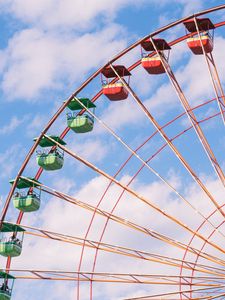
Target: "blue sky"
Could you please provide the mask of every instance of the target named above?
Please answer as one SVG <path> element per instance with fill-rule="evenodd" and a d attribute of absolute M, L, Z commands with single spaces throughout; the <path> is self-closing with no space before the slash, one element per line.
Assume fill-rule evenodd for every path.
<path fill-rule="evenodd" d="M 41 131 L 62 103 L 86 78 L 117 53 L 140 38 L 160 27 L 189 14 L 217 5 L 223 4 L 223 1 L 213 1 L 163 0 L 159 3 L 154 0 L 116 0 L 112 2 L 101 0 L 56 0 L 0 0 L 0 132 L 1 146 L 0 203 L 2 208 L 10 188 L 8 181 L 15 176 L 33 142 L 33 138 L 39 135 Z M 124 102 L 112 103 L 102 96 L 97 102 L 96 114 L 134 150 L 155 131 L 153 127 L 131 98 Z M 130 154 L 125 148 L 97 123 L 93 132 L 82 135 L 68 134 L 66 141 L 69 148 L 113 176 Z M 44 173 L 40 181 L 49 186 L 62 191 L 93 205 L 97 204 L 107 185 L 107 181 L 75 160 L 66 155 L 64 168 L 60 171 Z M 12 262 L 12 268 L 28 268 L 77 271 L 81 248 L 27 236 L 24 243 L 23 255 Z M 49 196 L 42 194 L 42 207 L 38 212 L 26 215 L 21 223 L 77 236 L 84 237 L 91 217 L 90 213 Z M 207 72 L 204 60 L 191 54 L 184 41 L 172 49 L 170 60 L 174 71 L 191 105 L 195 106 L 215 97 Z M 139 66 L 131 77 L 131 85 L 157 120 L 162 125 L 184 111 L 182 108 L 166 76 L 150 76 Z M 150 164 L 198 209 L 206 215 L 214 209 L 212 205 L 167 146 Z M 199 224 L 201 218 L 188 208 L 145 167 L 132 184 L 131 187 L 193 228 Z M 225 193 L 194 132 L 191 130 L 173 142 L 188 161 L 220 204 Z M 182 231 L 163 217 L 159 219 L 157 213 L 146 210 L 145 206 L 125 192 L 122 203 L 117 209 L 115 214 L 179 239 L 187 243 L 191 236 Z M 40 299 L 40 292 L 43 299 L 56 300 L 63 298 L 75 299 L 76 283 L 53 283 L 37 281 L 16 281 L 13 299 Z M 175 249 L 165 249 L 165 246 L 148 239 L 135 232 L 111 222 L 103 240 L 110 243 L 166 253 L 171 256 L 181 257 L 182 253 Z M 134 272 L 141 273 L 172 272 L 168 269 L 111 254 L 101 253 L 96 267 L 97 271 L 129 273 Z M 159 290 L 154 287 L 129 286 L 108 284 L 104 285 L 95 284 L 94 299 L 122 299 Z M 225 149 L 224 128 L 220 117 L 216 117 L 201 125 L 220 164 L 224 170 L 225 163 L 223 154 Z M 224 28 L 216 30 L 214 52 L 223 85 L 225 80 L 223 69 L 225 65 L 221 49 L 225 46 Z M 157 135 L 140 150 L 139 154 L 144 160 L 152 156 L 165 142 Z M 133 157 L 118 177 L 124 184 L 128 183 L 142 163 Z M 164 131 L 172 138 L 190 126 L 185 115 Z M 121 189 L 113 185 L 101 207 L 107 211 L 111 209 Z M 213 102 L 195 111 L 199 120 L 217 113 L 218 109 L 217 104 Z M 102 88 L 99 76 L 79 95 L 91 98 Z M 66 113 L 64 111 L 48 133 L 60 134 L 66 126 Z M 103 219 L 97 216 L 89 237 L 94 240 L 99 238 L 103 224 Z M 133 51 L 119 62 L 128 66 L 140 58 L 140 48 Z M 94 252 L 87 249 L 84 259 L 82 270 L 91 272 Z M 167 33 L 165 37 L 170 41 L 186 32 L 181 25 Z M 34 176 L 37 168 L 34 154 L 24 173 L 25 176 Z M 6 220 L 15 222 L 17 213 L 11 204 Z M 82 284 L 82 299 L 89 299 L 89 284 Z M 224 19 L 224 12 L 219 12 L 211 16 L 214 23 Z M 5 258 L 0 258 L 1 267 L 5 267 Z M 119 262 L 115 267 L 115 258 Z M 219 239 L 216 235 L 215 242 Z"/>

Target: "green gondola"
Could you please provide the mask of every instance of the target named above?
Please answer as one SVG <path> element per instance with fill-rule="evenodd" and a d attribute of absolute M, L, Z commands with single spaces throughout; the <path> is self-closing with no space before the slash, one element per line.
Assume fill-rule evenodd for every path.
<path fill-rule="evenodd" d="M 68 127 L 72 129 L 74 132 L 79 133 L 84 133 L 89 132 L 93 130 L 94 123 L 94 119 L 90 114 L 86 113 L 82 115 L 78 115 L 77 113 L 67 113 L 67 123 Z M 87 98 L 73 98 L 67 106 L 70 110 L 75 111 L 84 109 L 84 108 L 77 100 L 77 99 L 88 109 L 92 109 L 93 113 L 94 113 L 96 105 Z"/>
<path fill-rule="evenodd" d="M 15 240 L 11 240 L 4 242 L 0 242 L 0 253 L 2 256 L 9 257 L 15 257 L 20 256 L 20 255 L 22 251 L 22 247 L 21 242 L 16 239 Z"/>
<path fill-rule="evenodd" d="M 64 160 L 63 155 L 61 155 L 58 151 L 57 153 L 56 150 L 52 153 L 38 153 L 37 156 L 37 162 L 39 166 L 43 168 L 43 169 L 48 171 L 51 170 L 57 170 L 62 168 L 63 166 Z"/>
<path fill-rule="evenodd" d="M 22 251 L 22 247 L 24 232 L 25 231 L 21 226 L 14 224 L 3 222 L 2 227 L 0 231 L 2 236 L 1 235 L 0 244 L 0 255 L 4 256 L 5 257 L 15 257 L 20 255 Z M 17 237 L 18 233 L 22 233 L 22 238 L 20 239 Z M 5 236 L 6 233 L 10 233 L 10 237 Z"/>
<path fill-rule="evenodd" d="M 15 208 L 20 210 L 21 211 L 26 212 L 30 212 L 37 211 L 40 207 L 40 198 L 34 193 L 27 195 L 24 196 L 20 194 L 15 194 L 13 197 L 13 204 Z"/>
<path fill-rule="evenodd" d="M 67 116 L 67 123 L 68 127 L 72 129 L 74 132 L 79 133 L 85 133 L 93 130 L 94 120 L 93 118 L 92 118 L 88 115 L 75 116 L 71 114 L 68 113 Z"/>
<path fill-rule="evenodd" d="M 61 169 L 63 167 L 64 159 L 64 152 L 59 150 L 56 145 L 55 142 L 57 142 L 62 145 L 66 145 L 66 144 L 60 137 L 56 136 L 48 136 L 53 140 L 49 140 L 47 136 L 43 136 L 39 143 L 40 147 L 54 147 L 49 152 L 39 151 L 37 151 L 37 155 L 36 159 L 39 166 L 48 171 L 57 170 Z M 33 139 L 36 140 L 36 139 L 37 138 Z"/>
<path fill-rule="evenodd" d="M 7 273 L 1 271 L 0 274 L 0 279 L 1 283 L 0 288 L 0 300 L 10 300 L 11 298 L 13 288 L 15 277 Z"/>
<path fill-rule="evenodd" d="M 16 191 L 13 197 L 13 204 L 16 209 L 18 209 L 23 212 L 30 212 L 37 211 L 40 207 L 40 195 L 41 191 L 39 188 L 38 193 L 34 193 L 34 188 L 41 184 L 39 182 L 33 178 L 25 177 L 20 177 L 17 183 L 17 189 L 24 189 L 28 188 L 29 189 L 24 195 L 20 192 Z M 14 183 L 14 180 L 11 180 L 10 183 Z M 29 179 L 31 180 L 33 181 L 29 181 Z"/>

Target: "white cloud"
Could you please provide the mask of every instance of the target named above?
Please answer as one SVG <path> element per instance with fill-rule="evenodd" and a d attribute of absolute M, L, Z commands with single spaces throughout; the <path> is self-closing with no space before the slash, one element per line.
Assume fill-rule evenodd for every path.
<path fill-rule="evenodd" d="M 70 146 L 70 149 L 85 159 L 92 162 L 93 163 L 99 162 L 103 160 L 107 154 L 109 149 L 109 145 L 105 145 L 104 140 L 98 139 L 86 138 L 85 140 L 81 140 L 81 141 L 78 140 Z"/>
<path fill-rule="evenodd" d="M 164 84 L 159 87 L 156 91 L 154 95 L 152 95 L 150 99 L 146 100 L 145 104 L 146 106 L 153 115 L 157 115 L 157 118 L 164 115 L 169 111 L 175 108 L 178 104 L 177 96 L 172 87 L 170 83 L 168 84 Z"/>
<path fill-rule="evenodd" d="M 5 68 L 6 60 L 6 55 L 4 51 L 2 50 L 0 50 L 0 70 L 3 70 L 4 66 Z"/>
<path fill-rule="evenodd" d="M 96 1 L 88 0 L 56 0 L 58 1 L 52 0 L 2 0 L 0 4 L 5 11 L 8 11 L 23 21 L 28 23 L 35 24 L 35 26 L 40 26 L 44 28 L 57 28 L 75 29 L 91 27 L 96 26 L 96 20 L 100 21 L 103 17 L 106 20 L 111 20 L 120 9 L 128 5 L 139 5 L 147 1 L 145 0 L 136 1 L 132 0 L 122 0 L 108 1 L 100 0 Z"/>
<path fill-rule="evenodd" d="M 18 164 L 20 161 L 23 156 L 24 158 L 24 149 L 18 144 L 14 144 L 5 151 L 6 152 L 0 153 L 0 159 L 1 171 L 0 178 L 5 179 L 5 178 L 10 179 L 13 175 L 15 170 L 18 166 Z"/>
<path fill-rule="evenodd" d="M 33 115 L 31 120 L 28 125 L 26 129 L 26 133 L 28 137 L 34 137 L 39 135 L 44 125 L 45 123 L 46 125 L 48 118 L 49 120 L 49 115 L 37 114 L 35 115 Z"/>
<path fill-rule="evenodd" d="M 112 4 L 103 5 L 103 1 L 99 1 L 95 4 L 91 1 L 87 1 L 88 11 L 79 9 L 81 2 L 76 2 L 77 8 L 74 7 L 74 1 L 59 1 L 55 9 L 55 2 L 53 10 L 53 0 L 45 1 L 10 1 L 0 4 L 8 8 L 11 12 L 27 21 L 38 20 L 34 28 L 21 31 L 10 40 L 8 48 L 4 52 L 2 64 L 6 66 L 3 76 L 2 88 L 6 96 L 10 99 L 18 98 L 31 99 L 35 99 L 43 90 L 51 88 L 56 90 L 62 88 L 62 82 L 71 85 L 77 80 L 81 80 L 80 73 L 84 79 L 88 71 L 106 62 L 111 56 L 124 48 L 126 44 L 123 28 L 117 25 L 112 24 L 98 32 L 85 34 L 81 37 L 75 34 L 76 30 L 60 35 L 53 32 L 47 32 L 37 27 L 46 18 L 46 22 L 52 22 L 52 26 L 60 25 L 64 22 L 70 22 L 70 14 L 76 14 L 71 19 L 74 22 L 79 22 L 84 23 L 86 19 L 90 21 L 92 17 L 98 16 L 106 10 L 116 11 L 125 5 L 132 4 L 134 5 L 133 1 L 125 0 L 119 0 Z M 63 10 L 70 10 L 69 16 L 61 10 L 62 16 L 58 16 L 60 6 L 63 6 Z M 150 87 L 150 81 L 146 80 L 144 86 L 144 92 L 148 91 Z M 101 56 L 99 56 L 99 49 L 101 49 Z M 53 12 L 53 15 L 48 13 L 49 11 Z M 83 12 L 77 15 L 77 11 Z M 72 4 L 74 9 L 70 9 Z M 143 91 L 143 81 L 141 87 Z M 56 21 L 51 21 L 51 18 Z"/>
<path fill-rule="evenodd" d="M 16 129 L 23 123 L 28 119 L 27 116 L 25 116 L 21 119 L 15 116 L 13 117 L 12 117 L 10 121 L 6 125 L 1 128 L 0 129 L 0 135 L 10 134 Z"/>
<path fill-rule="evenodd" d="M 54 76 L 54 72 L 56 72 L 56 67 L 54 63 L 57 53 L 57 41 L 50 37 L 48 37 L 43 33 L 35 29 L 29 29 L 18 33 L 9 41 L 9 45 L 6 50 L 7 58 L 7 71 L 3 74 L 2 89 L 6 95 L 11 98 L 22 97 L 31 98 L 36 97 L 40 89 L 53 87 Z"/>
<path fill-rule="evenodd" d="M 47 29 L 72 30 L 77 30 L 91 28 L 97 26 L 96 24 L 112 21 L 118 11 L 125 7 L 132 6 L 138 7 L 144 4 L 149 4 L 149 1 L 145 0 L 141 0 L 137 1 L 133 0 L 116 0 L 111 2 L 102 0 L 95 1 L 89 0 L 75 0 L 77 1 L 69 0 L 31 0 L 33 1 L 25 0 L 0 0 L 0 6 L 3 12 L 8 12 L 12 14 L 17 18 L 23 21 L 23 22 Z M 203 0 L 171 0 L 173 1 L 164 0 L 160 1 L 152 0 L 150 5 L 156 5 L 161 7 L 172 3 L 175 7 L 178 3 L 182 8 L 182 12 L 183 16 L 194 13 L 202 9 L 203 5 Z M 162 18 L 162 13 L 160 13 L 160 18 Z"/>
<path fill-rule="evenodd" d="M 85 76 L 92 68 L 96 68 L 101 64 L 105 63 L 107 59 L 115 53 L 124 48 L 126 44 L 123 34 L 123 29 L 119 26 L 113 24 L 100 31 L 93 33 L 87 33 L 80 37 L 75 35 L 59 35 L 49 34 L 37 29 L 27 29 L 20 32 L 13 37 L 9 42 L 8 48 L 5 50 L 6 66 L 1 86 L 6 96 L 11 99 L 19 98 L 30 99 L 36 98 L 40 93 L 46 89 L 57 89 L 62 88 L 63 81 L 70 85 L 77 80 L 81 81 L 85 80 Z M 101 49 L 101 56 L 99 54 Z"/>
<path fill-rule="evenodd" d="M 183 16 L 187 16 L 191 14 L 193 14 L 200 11 L 203 7 L 203 1 L 201 0 L 179 0 L 179 3 L 184 5 L 183 12 Z"/>
<path fill-rule="evenodd" d="M 163 0 L 159 2 L 158 1 L 158 5 L 164 6 L 165 5 L 169 5 L 167 4 L 173 5 L 175 12 L 177 11 L 177 5 L 182 5 L 182 14 L 183 16 L 187 16 L 191 14 L 193 14 L 200 11 L 203 7 L 203 1 L 201 0 L 167 0 Z M 168 21 L 167 23 L 169 23 Z M 167 17 L 166 18 L 167 20 Z"/>
<path fill-rule="evenodd" d="M 119 103 L 109 103 L 108 107 L 102 112 L 102 116 L 100 116 L 100 120 L 101 118 L 108 126 L 114 130 L 121 129 L 121 128 L 129 123 L 131 125 L 137 123 L 143 116 L 143 115 L 136 104 L 135 104 L 133 100 L 130 95 L 129 99 L 126 100 Z M 97 132 L 102 132 L 102 127 L 98 127 Z"/>

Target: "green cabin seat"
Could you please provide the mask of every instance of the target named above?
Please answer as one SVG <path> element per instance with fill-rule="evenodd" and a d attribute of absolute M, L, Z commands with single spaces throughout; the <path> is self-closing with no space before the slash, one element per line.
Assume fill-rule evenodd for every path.
<path fill-rule="evenodd" d="M 11 298 L 13 288 L 14 284 L 15 277 L 7 273 L 0 271 L 0 282 L 1 280 L 0 289 L 0 300 L 10 300 Z M 4 226 L 4 221 L 3 223 L 3 228 Z"/>
<path fill-rule="evenodd" d="M 11 298 L 11 292 L 10 291 L 6 291 L 0 290 L 0 300 L 10 300 Z"/>
<path fill-rule="evenodd" d="M 20 255 L 22 250 L 22 244 L 19 244 L 13 241 L 10 241 L 6 242 L 0 242 L 0 255 L 7 257 L 15 257 Z"/>
<path fill-rule="evenodd" d="M 62 168 L 63 166 L 64 159 L 62 155 L 61 155 L 57 152 L 52 152 L 54 153 L 50 153 L 46 154 L 47 153 L 38 154 L 36 159 L 39 166 L 43 168 L 45 170 L 57 170 Z"/>
<path fill-rule="evenodd" d="M 40 198 L 36 196 L 38 195 L 32 194 L 24 196 L 14 196 L 13 199 L 13 203 L 15 208 L 20 210 L 21 211 L 26 212 L 30 212 L 37 211 L 40 207 Z"/>
<path fill-rule="evenodd" d="M 69 128 L 71 128 L 74 132 L 79 133 L 85 133 L 93 130 L 94 121 L 93 118 L 88 115 L 74 116 L 68 114 L 67 119 L 67 124 Z"/>

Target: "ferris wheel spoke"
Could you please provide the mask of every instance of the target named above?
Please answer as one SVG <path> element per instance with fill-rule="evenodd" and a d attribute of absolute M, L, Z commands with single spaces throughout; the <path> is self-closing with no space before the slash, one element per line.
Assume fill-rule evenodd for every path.
<path fill-rule="evenodd" d="M 202 216 L 203 216 L 204 220 L 205 219 L 204 223 L 206 222 L 213 226 L 218 233 L 224 238 L 224 234 L 216 227 L 209 221 L 209 218 L 205 218 L 200 212 L 197 213 Z M 97 258 L 97 255 L 99 250 L 97 247 L 95 257 L 96 257 L 94 262 L 92 270 L 93 272 L 95 271 L 95 267 Z M 104 228 L 101 237 L 99 241 L 99 243 L 101 242 L 105 231 L 105 229 Z M 122 196 L 124 192 L 124 190 L 120 195 L 117 201 L 117 203 Z M 133 177 L 128 184 L 129 186 L 131 182 L 132 182 L 135 177 L 134 175 Z M 167 143 L 160 148 L 160 150 L 164 148 L 164 146 L 167 146 Z M 185 264 L 183 260 L 181 264 L 182 266 L 182 268 Z M 171 142 L 174 138 L 175 139 L 180 135 L 178 135 L 171 139 Z M 189 127 L 189 128 L 184 131 L 186 131 L 192 128 L 192 126 Z M 109 219 L 107 217 L 106 226 Z M 200 121 L 202 122 L 206 121 L 204 119 Z M 155 156 L 153 155 L 150 157 L 152 158 Z M 85 245 L 85 240 L 83 246 L 84 247 Z M 210 118 L 213 117 L 215 116 L 210 116 Z M 150 159 L 146 161 L 147 163 Z M 192 208 L 194 207 L 190 204 Z M 219 115 L 219 113 L 215 114 L 218 115 Z M 136 173 L 137 175 L 139 171 Z M 113 209 L 112 212 L 110 213 L 113 213 Z M 144 166 L 145 165 L 141 166 L 144 167 Z M 138 169 L 140 170 L 142 169 Z"/>
<path fill-rule="evenodd" d="M 153 203 L 151 201 L 140 195 L 135 191 L 126 186 L 122 183 L 103 171 L 83 158 L 67 148 L 51 138 L 50 136 L 44 135 L 47 139 L 54 143 L 60 148 L 64 151 L 69 154 L 82 163 L 94 171 L 113 182 L 118 186 L 125 190 L 130 194 L 144 203 L 156 211 L 170 220 L 175 223 L 186 231 L 191 233 L 195 235 L 197 237 L 204 241 L 209 245 L 213 246 L 216 249 L 225 254 L 225 250 L 219 246 L 212 242 L 206 239 L 203 235 L 189 227 L 181 221 L 171 215 Z M 221 210 L 220 206 L 217 208 Z"/>
<path fill-rule="evenodd" d="M 200 179 L 195 173 L 178 150 L 173 144 L 161 127 L 154 118 L 135 93 L 123 78 L 120 76 L 112 65 L 110 65 L 112 69 L 124 85 L 133 98 L 141 108 L 152 123 L 169 146 L 187 170 L 191 175 L 196 182 L 201 188 L 209 198 L 216 207 L 223 217 L 225 217 L 225 213 L 223 211 L 219 206 L 219 205 L 214 198 Z M 192 125 L 193 125 L 194 128 L 194 122 Z"/>
<path fill-rule="evenodd" d="M 214 58 L 212 52 L 206 53 L 201 36 L 200 35 L 200 31 L 198 23 L 196 17 L 194 17 L 194 21 L 196 29 L 198 35 L 202 50 L 205 60 L 209 73 L 210 78 L 215 94 L 223 123 L 224 123 L 225 126 L 225 112 L 222 110 L 225 106 L 225 98 L 223 89 L 218 72 Z"/>
<path fill-rule="evenodd" d="M 78 200 L 71 196 L 61 192 L 55 190 L 40 183 L 39 185 L 42 191 L 57 197 L 63 200 L 93 212 L 101 216 L 108 218 L 113 221 L 117 223 L 132 229 L 143 233 L 151 237 L 159 240 L 162 242 L 184 250 L 189 252 L 195 255 L 199 255 L 201 257 L 217 264 L 225 266 L 225 261 L 224 261 L 206 253 L 191 246 L 192 245 L 187 245 L 183 243 L 173 239 L 167 236 L 157 232 L 154 230 L 140 226 L 135 223 L 128 220 L 129 219 L 124 219 L 101 209 L 79 200 Z M 204 242 L 210 244 L 218 250 L 218 246 L 210 242 L 205 239 Z M 28 181 L 33 182 L 31 179 L 27 179 Z M 221 249 L 220 251 L 225 251 Z"/>
<path fill-rule="evenodd" d="M 225 293 L 221 293 L 221 294 L 214 296 L 212 296 L 204 299 L 217 299 L 225 296 Z"/>
<path fill-rule="evenodd" d="M 176 298 L 169 298 L 167 297 L 174 296 L 178 296 L 192 293 L 193 292 L 197 293 L 206 292 L 208 293 L 213 292 L 218 289 L 218 287 L 210 287 L 208 288 L 203 288 L 193 289 L 181 291 L 172 292 L 159 294 L 152 295 L 139 297 L 129 298 L 123 299 L 126 300 L 150 300 L 148 299 L 155 300 L 160 300 L 165 299 L 165 300 L 169 299 L 174 300 L 178 300 L 181 298 L 174 299 Z M 212 298 L 210 298 L 214 296 L 203 296 L 205 297 L 190 298 L 193 300 L 213 299 Z M 225 294 L 219 294 L 220 297 Z M 225 286 L 221 286 L 220 288 L 224 288 Z M 188 299 L 190 299 L 189 297 Z M 217 295 L 218 297 L 218 294 Z M 164 298 L 165 297 L 167 298 Z"/>
<path fill-rule="evenodd" d="M 212 150 L 203 132 L 195 115 L 190 106 L 188 101 L 183 92 L 174 74 L 168 61 L 164 59 L 161 52 L 158 50 L 153 39 L 150 37 L 151 42 L 156 52 L 160 59 L 165 70 L 174 89 L 187 115 L 203 147 L 216 173 L 224 186 L 225 186 L 225 176 Z M 225 214 L 222 215 L 225 216 Z M 223 91 L 222 94 L 223 96 Z"/>
<path fill-rule="evenodd" d="M 179 284 L 179 279 L 185 280 L 190 277 L 184 276 L 163 275 L 153 274 L 120 273 L 96 272 L 76 272 L 56 270 L 44 270 L 16 269 L 11 269 L 11 273 L 15 274 L 15 278 L 20 279 L 53 280 L 60 281 L 58 280 L 67 281 L 78 281 L 78 274 L 80 282 L 94 282 L 109 283 L 140 284 L 155 285 L 175 286 Z M 195 276 L 195 283 L 191 285 L 194 287 L 204 287 L 205 289 L 214 288 L 219 288 L 224 286 L 223 283 L 217 283 L 214 281 L 219 279 L 215 277 L 201 277 Z M 208 280 L 208 282 L 202 283 L 201 280 Z M 189 283 L 185 283 L 183 284 L 189 286 Z M 6 269 L 1 271 L 7 271 Z"/>
<path fill-rule="evenodd" d="M 181 197 L 182 200 L 187 201 L 187 204 L 196 212 L 208 222 L 211 226 L 216 227 L 208 220 L 210 219 L 205 219 L 204 215 L 203 215 L 196 209 L 185 199 Z M 85 241 L 84 241 L 82 249 L 81 258 L 79 265 L 78 271 L 80 271 L 83 258 L 85 245 Z M 100 123 L 102 123 L 100 119 L 91 111 L 89 109 L 85 108 L 88 113 Z M 162 126 L 162 128 L 166 127 L 167 126 L 184 115 L 185 115 L 185 111 L 173 120 L 169 122 Z M 95 269 L 96 263 L 99 249 L 97 248 L 95 252 L 95 258 L 93 264 L 92 270 L 94 273 Z M 206 102 L 196 106 L 192 108 L 194 110 L 200 107 L 208 104 L 217 99 L 213 99 Z M 101 235 L 99 242 L 101 242 L 108 222 L 109 221 L 109 217 L 107 217 L 104 228 Z M 158 151 L 158 153 L 157 152 L 150 157 L 146 162 L 147 163 L 157 154 L 161 151 L 162 151 L 165 146 L 168 144 L 164 144 Z M 135 150 L 136 153 L 146 142 L 147 141 L 157 133 L 157 131 L 155 131 L 144 143 Z M 203 122 L 220 114 L 218 113 L 214 115 L 201 120 L 201 121 L 198 122 Z M 114 209 L 122 196 L 124 192 L 124 190 L 120 195 L 114 207 L 111 212 L 112 214 L 114 210 Z M 217 232 L 224 238 L 224 234 L 217 228 Z M 95 211 L 92 218 L 92 219 L 88 228 L 92 225 L 93 220 L 95 216 Z M 112 183 L 111 181 L 103 195 L 107 192 Z M 179 134 L 182 134 L 187 131 L 193 128 L 191 125 L 188 129 L 184 130 L 185 131 Z M 130 184 L 137 175 L 134 175 L 133 177 L 128 184 L 128 187 Z M 86 239 L 89 233 L 89 229 L 88 229 L 84 239 Z M 130 161 L 129 160 L 133 155 L 133 153 L 132 152 L 130 156 L 126 162 Z M 144 163 L 142 166 L 136 174 L 138 174 L 144 166 Z M 178 135 L 173 138 L 175 139 L 180 136 Z M 90 288 L 92 292 L 92 282 Z M 78 291 L 79 289 L 79 282 L 78 284 Z M 117 175 L 113 177 L 115 177 L 119 174 L 115 174 Z M 101 199 L 99 203 L 100 204 L 101 203 Z M 104 127 L 107 129 L 107 126 Z M 118 138 L 119 142 L 121 141 Z M 81 106 L 83 106 L 81 102 Z M 179 193 L 178 196 L 180 196 Z M 173 140 L 172 138 L 171 141 Z"/>
<path fill-rule="evenodd" d="M 169 144 L 166 143 L 158 150 L 146 161 L 145 161 L 137 154 L 137 150 L 132 149 L 124 142 L 122 138 L 117 135 L 108 125 L 94 114 L 90 109 L 86 108 L 84 104 L 77 98 L 75 97 L 76 100 L 80 105 L 82 107 L 94 118 L 108 131 L 124 146 L 128 149 L 129 152 L 131 152 L 131 155 L 134 156 L 146 167 L 154 174 L 171 189 L 174 193 L 190 207 L 200 216 L 205 220 L 207 218 L 182 195 L 177 191 L 175 187 L 171 185 L 168 181 L 159 174 L 156 170 L 149 166 L 148 162 L 163 149 Z M 170 139 L 171 142 L 177 138 L 185 132 L 186 132 L 194 127 L 192 126 L 191 126 L 187 129 L 186 129 L 179 134 L 174 137 Z M 214 115 L 201 120 L 199 123 L 209 119 L 209 118 L 214 117 L 218 115 L 218 113 Z M 215 226 L 208 220 L 207 221 L 215 230 Z M 220 234 L 225 238 L 224 234 L 219 231 Z M 155 131 L 156 133 L 159 131 Z"/>
<path fill-rule="evenodd" d="M 170 257 L 157 254 L 120 246 L 100 242 L 76 237 L 50 231 L 30 226 L 22 225 L 22 227 L 33 231 L 26 231 L 25 234 L 43 238 L 46 238 L 54 240 L 72 244 L 80 246 L 84 246 L 83 245 L 84 240 L 86 244 L 85 247 L 90 248 L 97 249 L 101 251 L 125 256 L 141 260 L 145 260 L 157 263 L 171 266 L 176 268 L 180 268 L 183 264 L 184 269 L 193 270 L 193 267 L 197 271 L 202 273 L 211 274 L 219 276 L 225 277 L 224 269 L 213 266 L 206 265 L 196 263 L 186 260 L 184 261 L 180 259 Z"/>
<path fill-rule="evenodd" d="M 97 248 L 96 250 L 95 257 L 93 265 L 92 272 L 96 271 L 95 270 L 96 262 L 99 249 Z M 217 228 L 215 228 L 213 224 L 209 221 L 209 218 L 205 219 L 203 215 L 203 217 L 204 219 L 216 229 L 219 234 L 224 237 L 223 233 Z M 101 242 L 107 225 L 109 218 L 107 218 L 104 229 L 103 230 L 100 238 L 99 243 Z M 199 121 L 200 122 L 198 123 L 203 122 L 208 118 L 210 118 L 209 119 L 219 115 L 219 113 L 216 114 L 208 117 Z M 84 240 L 82 251 L 81 262 L 82 260 L 85 244 L 85 241 Z M 192 109 L 195 109 L 210 102 L 207 102 L 198 106 L 197 106 Z M 119 200 L 122 196 L 124 192 L 124 190 L 120 195 L 116 203 L 118 203 Z M 158 152 L 162 150 L 167 144 L 164 144 L 158 151 Z M 135 174 L 128 184 L 129 186 L 130 184 L 136 176 Z M 145 162 L 149 162 L 154 156 L 154 153 L 153 155 Z M 183 131 L 186 132 L 191 129 L 192 129 L 192 126 L 191 126 L 187 129 Z M 184 111 L 184 113 L 175 118 L 174 120 L 184 115 L 185 113 Z M 171 142 L 174 138 L 175 139 L 180 136 L 178 135 L 171 139 Z M 138 174 L 142 167 L 143 169 L 144 165 L 143 164 L 142 166 L 136 174 Z M 90 288 L 92 292 L 93 287 L 92 282 Z M 181 269 L 185 264 L 183 261 Z M 152 136 L 156 133 L 158 132 L 156 131 L 155 131 Z M 202 216 L 201 212 L 197 213 Z M 80 271 L 80 264 L 79 267 L 78 271 Z M 167 125 L 165 125 L 161 127 L 163 128 Z M 136 152 L 139 148 L 138 148 L 134 151 Z M 114 209 L 110 212 L 113 213 Z M 167 123 L 167 124 L 171 123 L 171 121 Z M 87 236 L 86 234 L 85 238 L 87 238 Z M 78 285 L 78 290 L 79 288 L 79 283 Z M 87 231 L 87 234 L 88 234 L 89 231 Z M 209 101 L 213 101 L 216 99 Z M 93 113 L 92 116 L 94 117 Z M 110 182 L 109 187 L 111 184 Z M 113 206 L 116 207 L 116 206 L 117 205 Z M 93 217 L 95 215 L 94 213 Z M 90 225 L 92 223 L 91 221 Z M 131 155 L 130 158 L 132 155 L 131 153 Z"/>

